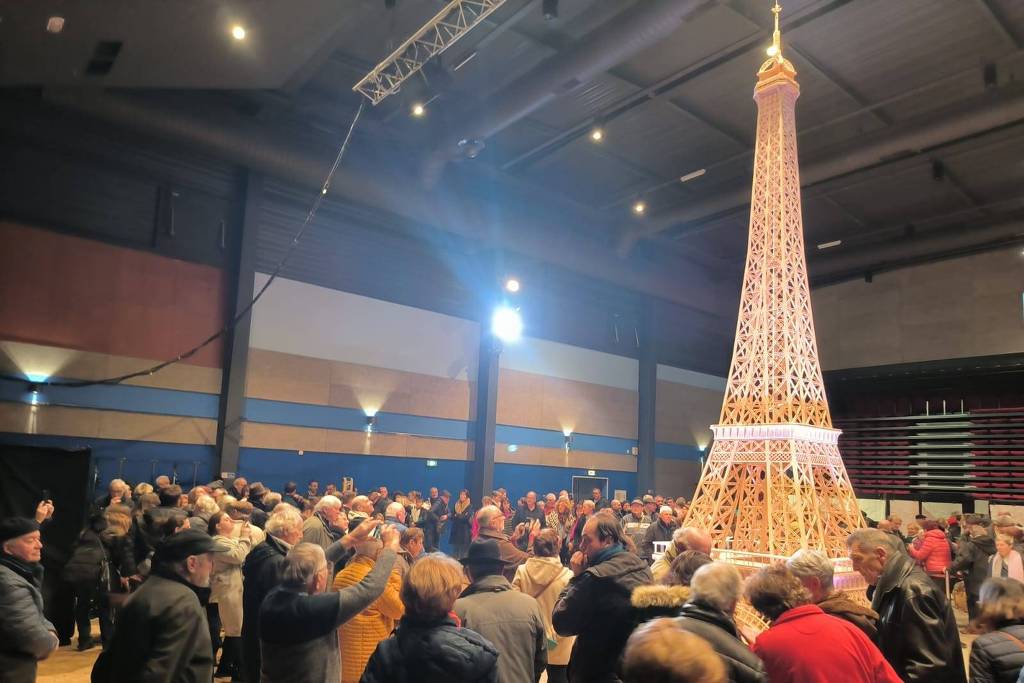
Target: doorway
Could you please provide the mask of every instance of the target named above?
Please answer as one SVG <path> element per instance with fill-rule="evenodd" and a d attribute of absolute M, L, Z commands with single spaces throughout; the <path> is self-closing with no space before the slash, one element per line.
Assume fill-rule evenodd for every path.
<path fill-rule="evenodd" d="M 585 499 L 590 499 L 594 488 L 600 488 L 602 491 L 602 497 L 607 500 L 609 495 L 609 479 L 606 477 L 572 476 L 572 486 L 574 501 L 579 502 Z"/>

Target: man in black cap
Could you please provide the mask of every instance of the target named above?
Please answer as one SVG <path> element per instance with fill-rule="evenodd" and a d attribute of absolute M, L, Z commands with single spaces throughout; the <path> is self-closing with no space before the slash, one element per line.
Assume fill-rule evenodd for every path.
<path fill-rule="evenodd" d="M 44 617 L 41 590 L 43 569 L 40 563 L 42 544 L 38 525 L 52 514 L 53 506 L 47 500 L 37 508 L 36 519 L 10 518 L 0 520 L 0 622 L 0 679 L 13 682 L 32 682 L 36 680 L 37 661 L 47 658 L 58 646 L 56 627 Z"/>
<path fill-rule="evenodd" d="M 203 531 L 187 529 L 166 539 L 156 548 L 151 575 L 128 601 L 120 614 L 109 649 L 102 653 L 92 672 L 92 683 L 139 681 L 212 681 L 214 662 L 205 606 L 209 596 L 210 574 L 212 567 L 212 553 L 221 551 L 221 547 Z"/>
<path fill-rule="evenodd" d="M 497 540 L 477 540 L 470 545 L 467 556 L 460 561 L 465 565 L 472 582 L 455 603 L 454 610 L 464 626 L 478 633 L 493 643 L 500 656 L 498 660 L 498 683 L 520 683 L 528 681 L 538 681 L 547 664 L 547 638 L 543 618 L 535 598 L 515 590 L 503 574 L 506 564 Z"/>

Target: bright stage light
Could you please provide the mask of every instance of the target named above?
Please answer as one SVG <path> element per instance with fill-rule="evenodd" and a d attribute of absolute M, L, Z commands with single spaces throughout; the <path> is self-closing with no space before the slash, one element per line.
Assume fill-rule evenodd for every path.
<path fill-rule="evenodd" d="M 411 108 L 411 112 L 412 116 L 419 118 L 424 116 L 426 112 L 424 104 L 418 102 L 413 104 Z"/>
<path fill-rule="evenodd" d="M 643 200 L 639 200 L 635 202 L 632 208 L 635 215 L 642 216 L 646 211 L 646 204 Z"/>
<path fill-rule="evenodd" d="M 523 323 L 522 318 L 518 310 L 508 306 L 500 306 L 494 311 L 491 322 L 492 326 L 492 333 L 499 339 L 504 342 L 516 342 L 521 338 L 523 327 Z"/>
<path fill-rule="evenodd" d="M 603 131 L 600 127 L 596 127 L 591 130 L 590 137 L 593 142 L 602 142 L 604 135 Z"/>
<path fill-rule="evenodd" d="M 521 286 L 519 280 L 515 278 L 508 278 L 505 282 L 505 290 L 510 293 L 518 293 Z"/>
<path fill-rule="evenodd" d="M 234 25 L 231 29 L 231 34 L 234 39 L 240 41 L 245 39 L 247 33 L 245 28 L 240 25 Z"/>

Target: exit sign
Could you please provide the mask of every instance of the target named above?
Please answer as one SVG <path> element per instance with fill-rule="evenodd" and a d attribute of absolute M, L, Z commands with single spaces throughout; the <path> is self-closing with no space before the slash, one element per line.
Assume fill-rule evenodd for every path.
<path fill-rule="evenodd" d="M 438 466 L 438 461 L 436 460 L 427 460 L 425 465 L 429 468 L 433 468 Z"/>
<path fill-rule="evenodd" d="M 595 476 L 596 474 L 596 470 L 588 470 L 587 473 L 588 476 Z"/>

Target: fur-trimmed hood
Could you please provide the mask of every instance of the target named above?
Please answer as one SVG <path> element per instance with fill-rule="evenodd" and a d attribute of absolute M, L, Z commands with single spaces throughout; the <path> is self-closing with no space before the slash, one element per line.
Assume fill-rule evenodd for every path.
<path fill-rule="evenodd" d="M 691 592 L 689 586 L 675 585 L 655 585 L 636 586 L 631 595 L 631 603 L 634 608 L 639 609 L 659 608 L 664 609 L 681 608 L 688 600 Z"/>

